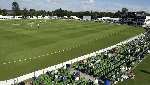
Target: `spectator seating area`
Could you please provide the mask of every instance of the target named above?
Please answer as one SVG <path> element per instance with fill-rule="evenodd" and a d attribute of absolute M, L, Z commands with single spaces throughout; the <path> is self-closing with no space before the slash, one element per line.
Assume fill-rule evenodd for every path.
<path fill-rule="evenodd" d="M 116 84 L 117 82 L 122 81 L 129 78 L 134 78 L 134 75 L 132 71 L 137 64 L 141 62 L 144 58 L 144 55 L 147 54 L 148 50 L 150 50 L 150 35 L 147 33 L 140 37 L 139 38 L 127 43 L 128 44 L 124 44 L 110 50 L 108 50 L 97 55 L 73 64 L 72 65 L 68 64 L 64 67 L 57 70 L 55 70 L 48 72 L 45 74 L 41 75 L 38 77 L 34 77 L 31 82 L 32 85 L 94 85 L 100 83 L 98 84 L 103 84 L 105 79 L 109 79 L 110 80 L 112 84 Z M 95 81 L 91 80 L 87 80 L 86 76 L 80 74 L 82 73 L 88 75 L 95 79 Z M 96 80 L 98 80 L 98 83 L 95 83 Z M 76 71 L 72 72 L 72 69 Z"/>
<path fill-rule="evenodd" d="M 116 83 L 118 81 L 124 81 L 122 80 L 127 79 L 133 77 L 132 72 L 132 68 L 138 64 L 143 58 L 144 60 L 144 55 L 146 54 L 149 49 L 150 45 L 149 38 L 150 37 L 146 36 L 147 34 L 144 36 L 138 38 L 140 39 L 136 39 L 126 44 L 119 46 L 118 47 L 100 54 L 97 54 L 96 58 L 95 56 L 94 56 L 87 59 L 79 62 L 74 65 L 74 67 L 75 69 L 87 74 L 96 78 L 98 78 L 98 80 L 102 80 L 109 79 L 114 83 Z"/>
<path fill-rule="evenodd" d="M 81 84 L 88 85 L 93 85 L 93 82 L 92 81 L 88 81 L 81 77 L 80 76 L 79 72 L 75 72 L 71 73 L 69 69 L 71 68 L 63 68 L 65 67 L 61 68 L 57 70 L 49 72 L 45 73 L 47 74 L 42 75 L 37 78 L 33 78 L 33 83 L 31 84 L 36 85 L 83 85 Z"/>

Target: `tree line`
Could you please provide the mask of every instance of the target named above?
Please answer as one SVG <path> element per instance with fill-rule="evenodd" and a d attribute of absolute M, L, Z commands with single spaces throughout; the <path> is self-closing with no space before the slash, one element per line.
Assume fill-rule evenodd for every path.
<path fill-rule="evenodd" d="M 92 16 L 93 20 L 94 19 L 102 17 L 108 17 L 117 18 L 121 18 L 122 16 L 123 15 L 127 13 L 128 11 L 128 9 L 126 8 L 122 8 L 121 12 L 120 10 L 116 12 L 105 12 L 89 11 L 84 11 L 76 12 L 60 9 L 62 8 L 57 9 L 53 11 L 40 10 L 30 9 L 29 10 L 25 8 L 22 10 L 19 8 L 19 4 L 17 2 L 13 2 L 12 5 L 12 10 L 2 9 L 0 9 L 0 15 L 7 16 L 5 15 L 18 16 L 23 16 L 23 18 L 27 18 L 27 16 L 33 17 L 34 16 L 44 16 L 42 17 L 47 16 L 56 16 L 61 17 L 66 16 L 70 17 L 68 16 L 76 16 L 80 18 L 82 18 L 84 16 Z M 146 13 L 148 15 L 150 15 L 150 14 Z"/>

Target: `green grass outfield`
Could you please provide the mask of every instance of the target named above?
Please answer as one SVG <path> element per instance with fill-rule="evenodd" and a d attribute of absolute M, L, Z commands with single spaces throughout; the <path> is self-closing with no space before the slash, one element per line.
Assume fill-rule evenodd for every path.
<path fill-rule="evenodd" d="M 134 71 L 135 75 L 135 79 L 134 79 L 130 80 L 132 79 L 128 80 L 127 80 L 118 84 L 119 85 L 150 85 L 150 55 L 147 55 L 146 59 L 139 64 L 135 69 Z"/>
<path fill-rule="evenodd" d="M 103 23 L 89 22 L 73 21 L 65 20 L 67 21 L 61 20 L 49 20 L 47 21 L 43 20 L 40 24 L 40 28 L 38 29 L 37 25 L 40 21 L 41 20 L 34 21 L 36 20 L 15 20 L 13 21 L 0 21 L 0 80 L 3 80 L 12 78 L 17 77 L 24 74 L 32 72 L 36 70 L 48 67 L 74 58 L 106 47 L 119 43 L 119 42 L 144 32 L 144 30 L 140 28 L 136 27 L 137 28 L 125 25 L 119 25 Z"/>

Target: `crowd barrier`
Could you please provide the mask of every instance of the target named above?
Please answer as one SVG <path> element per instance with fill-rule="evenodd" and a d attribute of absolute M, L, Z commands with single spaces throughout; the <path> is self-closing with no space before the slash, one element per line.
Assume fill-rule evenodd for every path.
<path fill-rule="evenodd" d="M 134 37 L 124 41 L 117 44 L 104 49 L 102 49 L 98 51 L 85 55 L 82 56 L 68 61 L 55 65 L 44 69 L 33 72 L 19 77 L 7 80 L 1 81 L 0 80 L 0 85 L 13 85 L 13 84 L 21 82 L 29 79 L 34 77 L 38 77 L 39 75 L 44 74 L 49 71 L 56 70 L 66 65 L 67 64 L 72 64 L 79 61 L 86 59 L 90 57 L 95 56 L 98 54 L 99 54 L 108 50 L 112 50 L 111 49 L 123 44 L 125 44 L 133 40 L 138 38 L 139 37 L 143 36 L 145 34 L 142 34 L 138 35 Z"/>

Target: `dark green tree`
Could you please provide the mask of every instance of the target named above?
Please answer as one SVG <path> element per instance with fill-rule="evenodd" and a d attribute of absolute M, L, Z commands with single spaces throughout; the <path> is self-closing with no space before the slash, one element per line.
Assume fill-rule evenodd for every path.
<path fill-rule="evenodd" d="M 44 18 L 47 14 L 45 10 L 41 10 L 40 13 L 40 15 Z"/>
<path fill-rule="evenodd" d="M 126 8 L 122 8 L 122 12 L 123 14 L 128 12 L 128 9 Z"/>
<path fill-rule="evenodd" d="M 53 11 L 53 14 L 58 16 L 59 17 L 63 17 L 65 15 L 65 11 L 60 8 L 61 9 L 55 9 L 57 10 Z M 67 14 L 66 15 L 67 17 Z"/>
<path fill-rule="evenodd" d="M 115 12 L 113 17 L 116 18 L 121 18 L 121 13 L 122 12 L 118 11 L 116 13 Z"/>
<path fill-rule="evenodd" d="M 23 19 L 27 19 L 28 13 L 28 11 L 25 7 L 24 10 L 22 12 L 22 17 Z"/>
<path fill-rule="evenodd" d="M 48 11 L 47 10 L 47 14 L 48 16 L 52 16 L 52 12 Z"/>
<path fill-rule="evenodd" d="M 2 10 L 2 15 L 4 16 L 8 15 L 7 10 L 5 9 Z"/>
<path fill-rule="evenodd" d="M 2 15 L 2 10 L 0 8 L 0 15 Z"/>
<path fill-rule="evenodd" d="M 17 2 L 13 2 L 12 4 L 13 16 L 15 16 L 20 15 L 20 11 L 19 4 Z"/>
<path fill-rule="evenodd" d="M 36 15 L 36 10 L 34 9 L 30 9 L 29 12 L 30 17 L 34 18 L 32 17 Z"/>
<path fill-rule="evenodd" d="M 127 16 L 128 10 L 127 8 L 122 8 L 122 17 Z"/>

